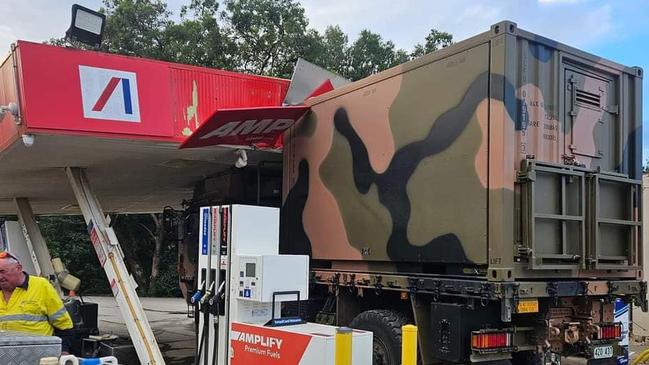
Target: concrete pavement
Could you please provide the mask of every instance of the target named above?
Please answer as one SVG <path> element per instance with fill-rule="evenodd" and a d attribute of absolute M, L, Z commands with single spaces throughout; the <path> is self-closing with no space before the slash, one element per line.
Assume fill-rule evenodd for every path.
<path fill-rule="evenodd" d="M 152 329 L 160 347 L 167 365 L 192 365 L 196 348 L 196 337 L 194 331 L 194 320 L 187 317 L 187 306 L 183 298 L 152 298 L 140 297 L 141 301 Z M 101 334 L 113 334 L 128 338 L 128 333 L 114 298 L 110 297 L 83 297 L 86 302 L 94 302 L 99 304 L 99 330 Z"/>
<path fill-rule="evenodd" d="M 633 316 L 632 320 L 633 324 L 633 335 L 630 342 L 630 349 L 631 359 L 633 359 L 641 352 L 649 347 L 649 313 L 644 313 L 637 307 L 633 307 Z"/>

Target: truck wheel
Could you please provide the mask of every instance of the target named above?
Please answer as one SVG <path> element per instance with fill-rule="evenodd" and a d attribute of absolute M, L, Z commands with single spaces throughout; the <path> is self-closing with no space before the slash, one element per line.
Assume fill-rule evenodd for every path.
<path fill-rule="evenodd" d="M 352 320 L 350 327 L 373 332 L 373 365 L 397 365 L 401 364 L 401 346 L 402 338 L 401 327 L 409 322 L 408 318 L 401 313 L 389 310 L 369 310 L 361 313 Z"/>

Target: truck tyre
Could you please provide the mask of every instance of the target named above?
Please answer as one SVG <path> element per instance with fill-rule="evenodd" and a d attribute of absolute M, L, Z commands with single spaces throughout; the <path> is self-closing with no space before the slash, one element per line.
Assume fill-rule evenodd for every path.
<path fill-rule="evenodd" d="M 408 318 L 401 313 L 389 310 L 369 310 L 361 313 L 352 320 L 350 327 L 373 332 L 373 365 L 401 365 L 401 348 L 402 338 L 401 327 L 409 323 Z"/>

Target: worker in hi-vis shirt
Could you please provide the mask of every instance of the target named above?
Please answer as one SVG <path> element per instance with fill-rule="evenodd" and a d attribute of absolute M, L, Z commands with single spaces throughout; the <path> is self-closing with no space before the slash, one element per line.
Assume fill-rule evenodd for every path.
<path fill-rule="evenodd" d="M 0 329 L 4 330 L 28 332 L 41 335 L 56 335 L 62 338 L 62 351 L 67 354 L 70 344 L 70 338 L 72 334 L 73 323 L 60 297 L 50 282 L 44 278 L 30 275 L 24 272 L 18 257 L 8 252 L 0 252 L 0 288 L 3 294 L 0 303 Z"/>

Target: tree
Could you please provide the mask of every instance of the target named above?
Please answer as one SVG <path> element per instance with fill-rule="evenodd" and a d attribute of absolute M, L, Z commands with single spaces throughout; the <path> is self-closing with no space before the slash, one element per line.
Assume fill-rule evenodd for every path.
<path fill-rule="evenodd" d="M 237 52 L 229 37 L 228 30 L 221 27 L 217 21 L 219 4 L 216 0 L 192 0 L 190 5 L 182 7 L 180 15 L 181 21 L 177 23 L 169 23 L 163 33 L 163 39 L 170 59 L 176 62 L 216 68 L 231 69 L 235 66 L 232 55 Z"/>
<path fill-rule="evenodd" d="M 162 247 L 165 240 L 163 226 L 161 218 L 156 214 L 148 214 L 154 225 L 155 230 L 151 230 L 145 224 L 141 224 L 142 228 L 145 229 L 154 243 L 154 248 L 152 256 L 151 267 L 148 283 L 148 294 L 152 296 L 155 292 L 158 278 L 160 274 L 160 258 L 162 251 Z"/>
<path fill-rule="evenodd" d="M 291 76 L 296 60 L 301 57 L 350 79 L 357 80 L 427 53 L 452 44 L 452 35 L 432 28 L 423 44 L 417 44 L 411 53 L 396 48 L 393 43 L 368 30 L 363 30 L 356 41 L 350 45 L 348 36 L 337 26 L 328 26 L 322 34 L 309 28 L 304 8 L 295 0 L 188 0 L 189 4 L 182 7 L 179 22 L 174 22 L 165 2 L 161 0 L 104 0 L 104 8 L 100 10 L 108 15 L 102 50 L 115 53 L 138 56 L 195 65 L 287 78 Z M 50 43 L 61 45 L 67 43 L 62 39 L 51 39 Z"/>
<path fill-rule="evenodd" d="M 134 214 L 132 215 L 113 215 L 111 220 L 125 257 L 125 264 L 139 286 L 138 290 L 141 294 L 171 296 L 179 294 L 176 266 L 177 244 L 170 232 L 165 232 L 161 214 Z M 70 272 L 82 280 L 80 294 L 110 294 L 111 290 L 105 275 L 98 261 L 96 253 L 90 241 L 83 218 L 79 216 L 46 216 L 38 218 L 38 223 L 52 256 L 61 258 Z"/>
<path fill-rule="evenodd" d="M 150 229 L 147 228 L 146 215 L 129 214 L 123 215 L 111 215 L 111 223 L 124 255 L 124 261 L 130 273 L 138 284 L 138 288 L 144 292 L 148 292 L 148 279 L 152 261 L 151 252 L 153 252 L 151 238 L 147 233 Z"/>
<path fill-rule="evenodd" d="M 84 294 L 110 294 L 111 290 L 105 275 L 99 264 L 96 254 L 89 238 L 84 220 L 81 216 L 46 216 L 38 218 L 38 224 L 44 237 L 53 258 L 58 257 L 62 259 L 69 272 L 81 279 L 81 287 L 79 293 Z"/>
<path fill-rule="evenodd" d="M 406 52 L 402 50 L 395 50 L 395 45 L 390 41 L 384 41 L 380 35 L 367 30 L 362 30 L 357 40 L 353 43 L 348 52 L 348 57 L 349 67 L 345 76 L 353 80 L 357 80 L 386 69 L 395 66 L 408 60 L 408 56 Z"/>
<path fill-rule="evenodd" d="M 225 6 L 226 10 L 222 13 L 222 17 L 228 26 L 231 39 L 237 47 L 236 62 L 235 68 L 241 71 L 275 76 L 290 77 L 291 66 L 300 55 L 298 51 L 302 43 L 309 40 L 307 34 L 307 28 L 308 22 L 304 13 L 304 9 L 295 0 L 225 0 Z"/>
<path fill-rule="evenodd" d="M 341 75 L 347 75 L 349 69 L 348 58 L 349 44 L 348 36 L 342 31 L 340 27 L 336 25 L 327 27 L 321 39 L 322 45 L 322 51 L 315 57 L 311 61 L 331 71 Z"/>
<path fill-rule="evenodd" d="M 104 0 L 105 8 L 101 10 L 107 15 L 107 21 L 104 30 L 104 38 L 102 49 L 110 52 L 128 55 L 133 55 L 155 59 L 172 61 L 174 58 L 167 48 L 167 41 L 164 36 L 165 29 L 173 23 L 169 18 L 171 14 L 167 8 L 166 2 L 159 0 Z"/>
<path fill-rule="evenodd" d="M 170 234 L 165 234 L 161 214 L 133 214 L 129 215 L 118 215 L 113 218 L 112 224 L 125 256 L 126 264 L 139 286 L 138 290 L 143 294 L 152 295 L 178 295 L 179 290 L 175 263 L 177 252 L 177 243 Z M 167 279 L 171 277 L 176 278 L 175 282 Z"/>
<path fill-rule="evenodd" d="M 433 28 L 430 32 L 426 37 L 423 45 L 419 43 L 415 45 L 415 47 L 411 55 L 412 58 L 416 58 L 448 46 L 453 43 L 452 39 L 453 37 L 450 33 L 444 32 L 439 31 Z"/>

